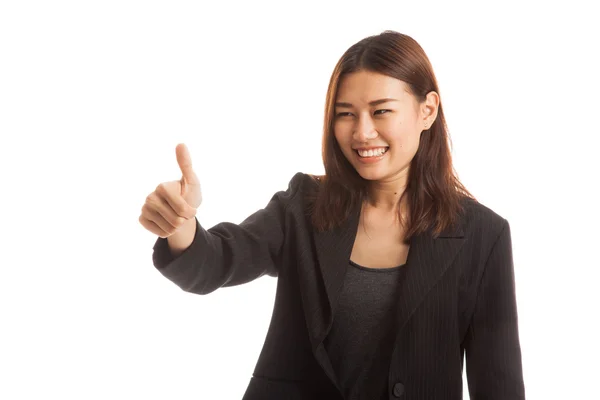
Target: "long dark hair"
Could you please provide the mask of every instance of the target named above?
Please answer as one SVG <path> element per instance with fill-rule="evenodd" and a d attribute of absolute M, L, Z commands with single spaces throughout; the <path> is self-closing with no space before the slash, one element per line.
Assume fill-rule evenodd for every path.
<path fill-rule="evenodd" d="M 419 102 L 423 102 L 429 92 L 434 91 L 440 96 L 438 85 L 430 62 L 421 46 L 412 38 L 404 34 L 388 30 L 380 34 L 364 38 L 350 47 L 342 56 L 335 67 L 331 77 L 326 97 L 322 151 L 325 175 L 319 176 L 311 175 L 319 184 L 319 190 L 308 195 L 309 213 L 313 227 L 318 231 L 331 229 L 341 224 L 349 215 L 352 208 L 362 204 L 366 199 L 369 181 L 362 178 L 344 156 L 334 136 L 333 129 L 335 114 L 334 106 L 340 81 L 344 75 L 363 70 L 379 73 L 404 81 Z M 461 183 L 453 167 L 450 149 L 451 145 L 440 98 L 437 117 L 429 129 L 422 133 L 418 149 L 410 165 L 407 185 L 398 202 L 399 206 L 405 196 L 408 210 L 406 221 L 400 213 L 399 218 L 405 228 L 405 244 L 415 235 L 431 229 L 435 236 L 456 223 L 459 216 L 464 210 L 461 200 L 465 198 L 475 199 Z"/>

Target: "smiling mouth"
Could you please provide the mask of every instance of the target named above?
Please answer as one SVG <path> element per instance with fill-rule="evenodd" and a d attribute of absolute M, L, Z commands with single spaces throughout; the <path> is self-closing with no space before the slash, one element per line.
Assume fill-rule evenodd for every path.
<path fill-rule="evenodd" d="M 375 152 L 363 152 L 364 155 L 361 155 L 359 151 L 360 150 L 354 150 L 357 155 L 361 158 L 373 158 L 380 157 L 387 153 L 389 149 L 389 146 L 385 147 L 385 148 L 383 152 L 379 151 Z"/>

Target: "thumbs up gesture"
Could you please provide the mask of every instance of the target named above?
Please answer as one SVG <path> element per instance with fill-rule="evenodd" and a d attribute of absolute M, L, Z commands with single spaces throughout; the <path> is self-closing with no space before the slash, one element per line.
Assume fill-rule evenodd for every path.
<path fill-rule="evenodd" d="M 179 144 L 176 148 L 176 155 L 179 166 L 182 173 L 182 177 L 180 180 L 180 194 L 187 204 L 195 209 L 199 207 L 202 201 L 201 189 L 199 180 L 192 168 L 192 161 L 188 150 L 185 144 Z"/>
<path fill-rule="evenodd" d="M 176 148 L 176 156 L 182 175 L 180 180 L 165 182 L 159 184 L 153 193 L 147 196 L 139 221 L 146 229 L 162 238 L 169 237 L 175 233 L 188 221 L 194 219 L 196 212 L 202 201 L 202 197 L 199 179 L 193 170 L 191 157 L 185 144 L 178 144 Z"/>

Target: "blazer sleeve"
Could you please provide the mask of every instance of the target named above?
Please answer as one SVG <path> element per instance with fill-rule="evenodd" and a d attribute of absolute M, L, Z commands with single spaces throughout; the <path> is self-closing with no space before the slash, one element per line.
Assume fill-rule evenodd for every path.
<path fill-rule="evenodd" d="M 470 400 L 510 399 L 515 400 L 526 399 L 522 370 L 521 350 L 518 329 L 518 320 L 510 227 L 508 221 L 504 219 L 504 225 L 492 248 L 487 260 L 478 292 L 475 308 L 469 328 L 463 343 L 466 354 L 466 368 Z"/>
<path fill-rule="evenodd" d="M 196 218 L 196 233 L 190 246 L 176 258 L 172 257 L 166 238 L 158 238 L 153 248 L 153 264 L 163 275 L 185 291 L 197 294 L 208 294 L 219 288 L 238 285 L 249 282 L 266 274 L 275 278 L 278 274 L 279 262 L 285 234 L 284 223 L 286 207 L 300 192 L 303 173 L 298 172 L 290 181 L 287 190 L 276 192 L 264 209 L 258 210 L 239 224 L 224 222 L 218 224 L 209 229 L 205 229 Z"/>

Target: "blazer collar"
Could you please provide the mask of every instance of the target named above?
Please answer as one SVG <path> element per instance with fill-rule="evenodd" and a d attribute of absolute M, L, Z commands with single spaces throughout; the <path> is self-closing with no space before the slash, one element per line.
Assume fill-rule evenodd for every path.
<path fill-rule="evenodd" d="M 317 260 L 317 264 L 312 271 L 300 271 L 300 283 L 305 316 L 313 352 L 319 363 L 333 382 L 337 384 L 334 372 L 324 347 L 323 342 L 331 327 L 337 304 L 337 300 L 343 285 L 358 227 L 361 206 L 357 206 L 352 211 L 348 219 L 338 228 L 323 232 L 314 232 Z M 465 241 L 462 224 L 457 224 L 456 229 L 448 229 L 435 239 L 431 235 L 431 231 L 415 236 L 411 239 L 407 261 L 406 277 L 403 281 L 405 286 L 399 289 L 398 297 L 397 326 L 400 331 L 424 298 L 448 268 Z"/>

